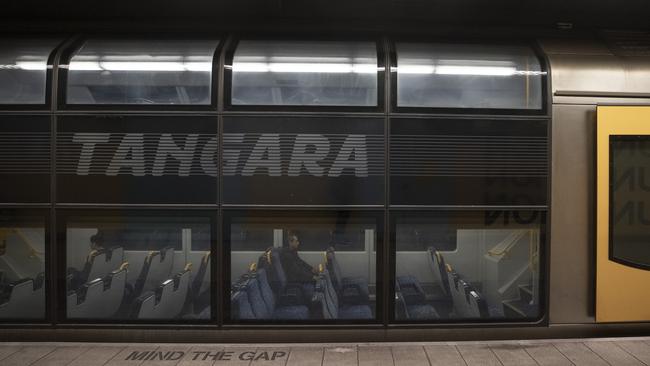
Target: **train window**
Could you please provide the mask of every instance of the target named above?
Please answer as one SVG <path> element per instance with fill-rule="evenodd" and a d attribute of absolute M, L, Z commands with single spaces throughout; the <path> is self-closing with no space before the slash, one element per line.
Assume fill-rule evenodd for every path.
<path fill-rule="evenodd" d="M 403 213 L 394 218 L 396 275 L 395 282 L 395 317 L 397 321 L 410 322 L 436 322 L 506 320 L 532 320 L 542 316 L 541 263 L 545 214 L 539 211 L 461 211 L 449 212 Z"/>
<path fill-rule="evenodd" d="M 2 216 L 0 218 L 0 320 L 31 319 L 45 319 L 45 225 L 42 219 L 36 218 L 29 218 L 19 219 L 15 216 Z"/>
<path fill-rule="evenodd" d="M 48 63 L 48 58 L 58 42 L 54 40 L 1 40 L 0 45 L 0 104 L 46 104 L 46 86 Z"/>
<path fill-rule="evenodd" d="M 276 106 L 280 105 L 303 106 L 377 106 L 378 100 L 378 69 L 376 44 L 372 42 L 311 42 L 289 41 L 263 41 L 241 40 L 235 52 L 232 67 L 231 105 L 263 105 Z"/>
<path fill-rule="evenodd" d="M 67 104 L 109 104 L 119 105 L 123 104 L 158 105 L 206 105 L 211 104 L 213 59 L 214 54 L 219 42 L 215 40 L 196 41 L 164 40 L 153 41 L 135 40 L 88 40 L 71 57 L 68 67 L 67 90 Z"/>
<path fill-rule="evenodd" d="M 542 108 L 542 78 L 545 74 L 536 56 L 530 48 L 522 46 L 503 46 L 447 44 L 397 43 L 397 106 L 402 107 L 460 108 L 503 109 L 515 109 L 538 110 Z"/>
<path fill-rule="evenodd" d="M 210 219 L 204 217 L 89 216 L 66 219 L 66 280 L 67 288 L 66 309 L 68 319 L 89 319 L 93 320 L 116 319 L 140 321 L 186 319 L 209 319 L 211 315 L 210 298 Z"/>
<path fill-rule="evenodd" d="M 610 137 L 611 175 L 610 181 L 611 197 L 610 219 L 611 225 L 610 258 L 615 261 L 627 265 L 648 270 L 650 266 L 650 249 L 647 244 L 648 226 L 650 222 L 645 205 L 648 201 L 647 193 L 650 188 L 646 182 L 645 173 L 650 162 L 650 136 L 643 136 L 619 135 Z"/>
<path fill-rule="evenodd" d="M 230 272 L 231 288 L 230 321 L 278 321 L 289 322 L 312 321 L 375 321 L 375 305 L 377 296 L 376 273 L 376 254 L 373 250 L 380 236 L 380 215 L 344 212 L 320 213 L 265 213 L 249 214 L 231 213 L 226 216 L 224 236 L 225 246 L 230 248 Z"/>

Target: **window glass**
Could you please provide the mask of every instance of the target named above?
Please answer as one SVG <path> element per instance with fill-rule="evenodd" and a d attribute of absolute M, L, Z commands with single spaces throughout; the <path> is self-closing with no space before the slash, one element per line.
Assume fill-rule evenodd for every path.
<path fill-rule="evenodd" d="M 522 46 L 510 46 L 443 44 L 397 43 L 397 104 L 401 107 L 471 108 L 524 109 L 542 109 L 542 79 L 545 75 L 537 58 L 530 48 Z"/>
<path fill-rule="evenodd" d="M 38 218 L 32 218 L 18 219 L 14 216 L 0 216 L 0 319 L 43 319 L 45 315 L 45 228 L 43 220 Z"/>
<path fill-rule="evenodd" d="M 231 293 L 230 320 L 273 321 L 335 321 L 339 320 L 370 321 L 375 320 L 376 284 L 376 255 L 372 252 L 376 244 L 378 231 L 377 218 L 357 213 L 340 212 L 328 214 L 264 215 L 233 215 L 226 219 L 227 231 L 224 241 L 231 249 Z"/>
<path fill-rule="evenodd" d="M 486 211 L 482 212 L 442 212 L 414 214 L 403 214 L 395 218 L 396 245 L 395 318 L 400 321 L 415 322 L 421 321 L 438 322 L 463 320 L 482 321 L 493 319 L 508 320 L 536 319 L 541 315 L 540 262 L 545 216 L 543 212 L 533 211 Z"/>
<path fill-rule="evenodd" d="M 636 267 L 650 269 L 650 247 L 648 243 L 648 225 L 650 225 L 650 216 L 645 208 L 648 201 L 648 192 L 649 188 L 645 174 L 650 163 L 650 136 L 610 136 L 611 158 L 611 226 L 610 257 L 617 262 Z"/>
<path fill-rule="evenodd" d="M 139 320 L 210 319 L 210 219 L 197 217 L 148 217 L 142 216 L 96 217 L 70 217 L 66 225 L 67 306 L 67 316 L 71 319 L 128 319 Z"/>
<path fill-rule="evenodd" d="M 288 41 L 251 41 L 244 40 L 239 43 L 234 55 L 232 70 L 232 105 L 278 105 L 311 106 L 377 106 L 377 54 L 375 42 L 310 42 Z"/>
<path fill-rule="evenodd" d="M 67 95 L 67 104 L 139 104 L 184 105 L 206 105 L 211 103 L 211 92 L 213 61 L 213 56 L 218 44 L 218 40 L 194 41 L 154 41 L 132 40 L 117 41 L 113 40 L 89 40 L 73 55 L 68 66 Z"/>
<path fill-rule="evenodd" d="M 58 42 L 54 40 L 1 40 L 0 45 L 0 104 L 46 104 L 46 73 L 48 66 L 47 62 L 50 54 L 56 46 Z"/>

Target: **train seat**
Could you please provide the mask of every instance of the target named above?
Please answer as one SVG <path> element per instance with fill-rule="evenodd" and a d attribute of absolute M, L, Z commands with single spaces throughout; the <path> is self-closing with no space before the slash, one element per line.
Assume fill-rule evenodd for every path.
<path fill-rule="evenodd" d="M 43 318 L 45 314 L 44 275 L 44 273 L 40 273 L 34 278 L 27 278 L 15 281 L 4 286 L 0 299 L 0 318 L 28 319 L 33 318 Z"/>
<path fill-rule="evenodd" d="M 192 291 L 195 310 L 199 310 L 203 309 L 210 304 L 210 279 L 211 253 L 207 251 L 202 258 L 201 263 L 198 270 L 194 276 L 191 287 Z"/>
<path fill-rule="evenodd" d="M 426 303 L 424 297 L 411 298 L 412 302 L 414 299 L 418 302 L 409 303 L 404 295 L 404 289 L 397 280 L 395 290 L 396 317 L 400 320 L 410 319 L 417 320 L 428 320 L 440 318 L 439 314 L 431 304 Z M 412 283 L 408 281 L 407 286 L 408 289 Z"/>
<path fill-rule="evenodd" d="M 450 296 L 450 292 L 449 283 L 447 276 L 445 261 L 443 255 L 434 247 L 428 247 L 428 254 L 427 258 L 431 267 L 435 280 L 439 282 L 444 294 L 447 296 Z"/>
<path fill-rule="evenodd" d="M 426 294 L 420 283 L 415 276 L 409 275 L 397 277 L 396 281 L 399 286 L 400 290 L 405 302 L 408 304 L 420 304 L 426 302 Z"/>
<path fill-rule="evenodd" d="M 467 307 L 466 288 L 468 285 L 452 267 L 448 262 L 446 265 L 446 271 L 450 289 L 450 293 L 453 305 L 453 313 L 455 317 L 465 317 L 467 313 Z"/>
<path fill-rule="evenodd" d="M 185 269 L 170 279 L 165 280 L 157 287 L 155 291 L 148 291 L 136 299 L 133 313 L 136 319 L 172 319 L 178 317 L 181 313 L 186 303 L 189 291 L 191 273 L 189 268 L 191 264 L 189 262 Z"/>
<path fill-rule="evenodd" d="M 251 307 L 256 319 L 274 319 L 297 320 L 309 319 L 309 310 L 307 306 L 303 305 L 275 306 L 271 308 L 269 304 L 275 304 L 274 293 L 270 289 L 270 285 L 267 289 L 265 285 L 260 285 L 260 281 L 264 279 L 264 277 L 260 278 L 251 278 L 248 282 L 246 290 Z M 265 288 L 264 292 L 261 287 Z"/>
<path fill-rule="evenodd" d="M 280 259 L 280 249 L 276 248 L 269 248 L 262 256 L 258 262 L 258 268 L 263 269 L 267 269 L 268 281 L 280 304 L 285 305 L 307 305 L 311 299 L 314 291 L 314 283 L 292 282 L 288 280 Z"/>
<path fill-rule="evenodd" d="M 367 304 L 369 301 L 369 291 L 368 282 L 366 278 L 358 276 L 356 277 L 343 277 L 335 252 L 334 248 L 331 247 L 326 250 L 326 266 L 330 275 L 331 281 L 342 303 L 354 305 L 355 304 Z"/>
<path fill-rule="evenodd" d="M 232 319 L 256 319 L 249 301 L 248 296 L 246 291 L 235 291 L 231 296 L 231 305 Z"/>
<path fill-rule="evenodd" d="M 68 268 L 68 289 L 74 290 L 86 283 L 98 278 L 101 279 L 105 277 L 113 271 L 119 268 L 123 262 L 124 256 L 124 249 L 121 247 L 113 247 L 106 249 L 97 249 L 90 252 L 86 258 L 86 261 L 81 271 L 77 271 L 73 268 Z"/>
<path fill-rule="evenodd" d="M 487 303 L 483 297 L 477 291 L 470 287 L 468 290 L 467 295 L 468 306 L 467 308 L 468 312 L 467 316 L 474 318 L 488 318 L 490 315 L 487 305 Z"/>
<path fill-rule="evenodd" d="M 102 279 L 98 278 L 86 283 L 77 290 L 69 291 L 67 298 L 67 314 L 68 318 L 85 318 L 96 319 L 109 318 L 117 313 L 122 303 L 125 292 L 127 277 L 127 267 L 125 262 L 122 267 L 110 273 Z"/>
<path fill-rule="evenodd" d="M 167 247 L 157 251 L 150 251 L 144 260 L 144 264 L 136 281 L 134 291 L 135 297 L 139 296 L 145 292 L 155 290 L 160 283 L 170 278 L 173 266 L 174 250 L 172 247 Z"/>
<path fill-rule="evenodd" d="M 124 261 L 124 251 L 123 247 L 113 247 L 108 249 L 103 250 L 100 254 L 95 256 L 90 263 L 90 267 L 88 270 L 87 280 L 91 280 L 97 278 L 103 278 L 121 266 Z"/>
<path fill-rule="evenodd" d="M 336 290 L 331 280 L 331 276 L 328 270 L 324 268 L 321 268 L 319 279 L 317 287 L 323 291 L 323 297 L 326 303 L 329 314 L 333 319 L 372 319 L 373 317 L 372 310 L 368 304 L 341 304 Z"/>

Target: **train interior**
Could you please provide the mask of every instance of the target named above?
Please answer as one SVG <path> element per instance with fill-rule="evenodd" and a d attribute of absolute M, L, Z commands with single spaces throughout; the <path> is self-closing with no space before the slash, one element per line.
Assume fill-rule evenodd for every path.
<path fill-rule="evenodd" d="M 96 320 L 107 319 L 163 320 L 170 319 L 211 319 L 210 292 L 211 253 L 210 248 L 210 224 L 208 220 L 144 218 L 85 218 L 79 217 L 69 219 L 66 229 L 66 282 L 67 290 L 66 309 L 68 318 Z"/>
<path fill-rule="evenodd" d="M 375 317 L 377 262 L 377 226 L 372 219 L 354 218 L 311 219 L 295 218 L 285 220 L 237 217 L 232 219 L 230 226 L 231 268 L 231 316 L 233 320 L 260 319 L 268 320 L 371 319 Z M 398 218 L 395 226 L 396 244 L 395 321 L 449 321 L 467 319 L 534 319 L 540 317 L 540 225 L 534 224 L 480 225 L 477 217 L 465 215 L 450 223 L 437 218 Z M 295 270 L 295 258 L 286 253 L 292 251 L 289 242 L 296 237 L 301 242 L 296 251 L 300 262 L 306 261 L 308 274 L 303 276 Z M 531 213 L 525 221 L 539 221 L 537 213 Z"/>
<path fill-rule="evenodd" d="M 8 222 L 3 220 L 0 226 L 0 318 L 23 319 L 41 319 L 45 317 L 45 229 L 44 224 L 33 221 Z"/>
<path fill-rule="evenodd" d="M 396 283 L 395 316 L 396 320 L 449 320 L 489 318 L 498 319 L 534 319 L 540 317 L 539 280 L 540 234 L 539 227 L 525 225 L 513 229 L 507 227 L 485 228 L 474 225 L 458 226 L 452 223 L 443 223 L 421 218 L 409 218 L 397 223 Z"/>
<path fill-rule="evenodd" d="M 373 320 L 376 316 L 376 243 L 377 225 L 374 218 L 327 217 L 323 218 L 308 218 L 292 217 L 281 220 L 271 217 L 233 217 L 230 226 L 231 268 L 231 318 L 239 320 L 254 319 L 277 320 Z M 291 249 L 292 242 L 299 242 L 295 250 Z"/>

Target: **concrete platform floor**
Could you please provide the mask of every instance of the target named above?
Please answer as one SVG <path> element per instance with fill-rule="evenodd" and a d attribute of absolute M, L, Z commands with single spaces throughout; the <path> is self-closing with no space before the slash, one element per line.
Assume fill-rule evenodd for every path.
<path fill-rule="evenodd" d="M 469 342 L 402 343 L 314 344 L 140 344 L 76 343 L 0 343 L 0 366 L 52 366 L 56 365 L 83 366 L 129 366 L 133 365 L 202 366 L 252 365 L 271 366 L 346 366 L 392 365 L 397 366 L 442 365 L 446 366 L 463 365 L 584 365 L 588 366 L 609 365 L 650 365 L 650 337 L 635 338 L 567 339 Z"/>

